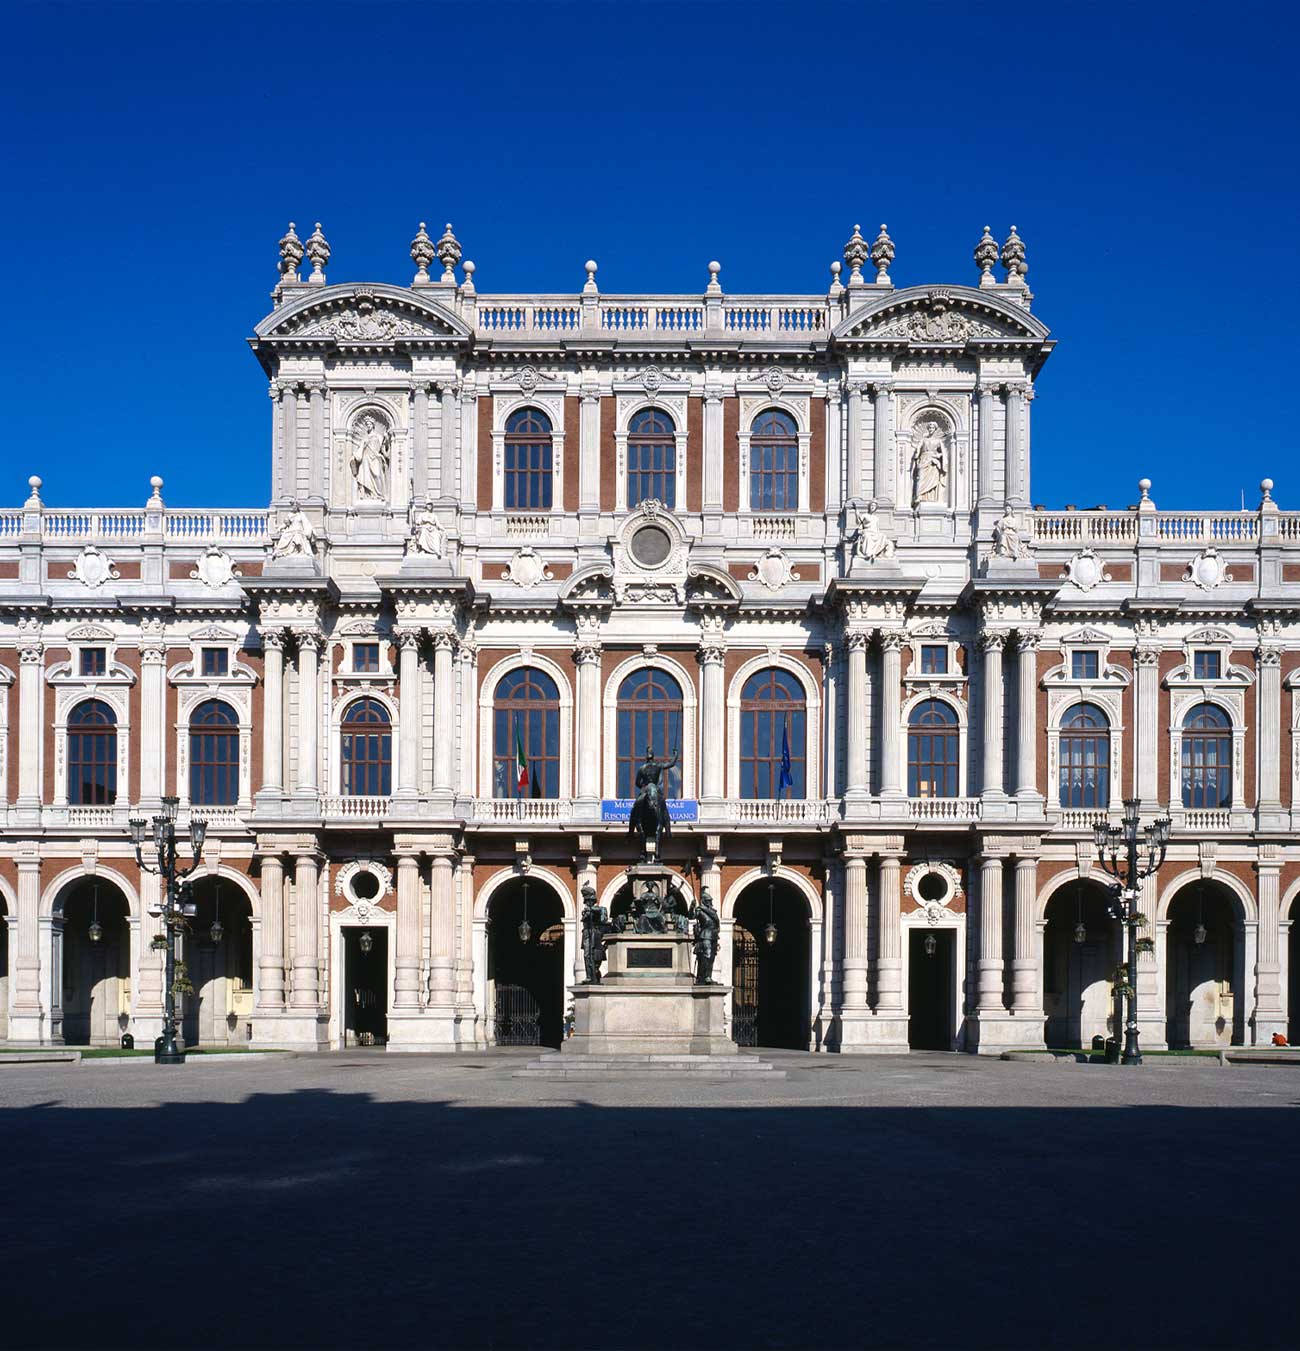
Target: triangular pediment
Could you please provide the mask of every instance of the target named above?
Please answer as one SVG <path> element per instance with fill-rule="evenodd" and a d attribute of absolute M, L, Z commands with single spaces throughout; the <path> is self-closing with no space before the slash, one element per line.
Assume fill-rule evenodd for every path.
<path fill-rule="evenodd" d="M 962 345 L 976 340 L 1041 341 L 1048 337 L 1048 329 L 1019 304 L 976 288 L 947 286 L 910 288 L 871 299 L 852 313 L 835 331 L 835 340 L 885 339 L 920 344 Z"/>
<path fill-rule="evenodd" d="M 318 340 L 351 345 L 381 345 L 408 340 L 441 340 L 468 341 L 471 331 L 453 311 L 420 293 L 395 286 L 348 284 L 296 296 L 267 317 L 255 330 L 258 341 Z"/>

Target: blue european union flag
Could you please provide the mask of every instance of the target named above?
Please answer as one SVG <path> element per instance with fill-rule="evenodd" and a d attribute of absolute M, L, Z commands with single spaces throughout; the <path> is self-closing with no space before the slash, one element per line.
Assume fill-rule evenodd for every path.
<path fill-rule="evenodd" d="M 787 719 L 783 717 L 782 746 L 781 766 L 777 789 L 778 795 L 784 790 L 793 788 L 793 781 Z"/>

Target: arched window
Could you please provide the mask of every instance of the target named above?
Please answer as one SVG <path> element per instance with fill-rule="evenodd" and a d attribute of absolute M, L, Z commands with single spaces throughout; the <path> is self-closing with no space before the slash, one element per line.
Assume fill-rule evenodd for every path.
<path fill-rule="evenodd" d="M 1103 712 L 1093 705 L 1081 703 L 1068 709 L 1061 721 L 1059 764 L 1059 798 L 1061 807 L 1106 809 L 1109 805 L 1110 757 L 1109 721 Z"/>
<path fill-rule="evenodd" d="M 76 705 L 68 720 L 67 744 L 68 767 L 68 801 L 76 805 L 112 805 L 116 799 L 117 745 L 116 716 L 109 705 L 99 700 L 89 700 Z"/>
<path fill-rule="evenodd" d="M 786 412 L 770 409 L 759 414 L 752 423 L 750 439 L 750 508 L 754 511 L 795 511 L 798 507 L 798 443 L 796 422 Z"/>
<path fill-rule="evenodd" d="M 385 796 L 391 794 L 392 748 L 391 720 L 386 708 L 374 698 L 361 698 L 350 704 L 345 711 L 341 725 L 341 791 L 344 795 Z"/>
<path fill-rule="evenodd" d="M 494 738 L 493 795 L 498 798 L 519 797 L 555 798 L 559 796 L 559 698 L 557 688 L 550 676 L 537 669 L 525 667 L 508 673 L 497 683 L 494 701 Z"/>
<path fill-rule="evenodd" d="M 1192 708 L 1183 719 L 1181 758 L 1183 806 L 1190 808 L 1216 808 L 1230 805 L 1232 796 L 1232 732 L 1228 716 L 1217 705 L 1202 703 Z"/>
<path fill-rule="evenodd" d="M 236 803 L 239 793 L 239 736 L 237 715 L 229 705 L 219 700 L 207 700 L 195 709 L 190 719 L 190 799 L 194 805 L 230 805 Z"/>
<path fill-rule="evenodd" d="M 936 699 L 927 699 L 918 704 L 910 713 L 908 739 L 908 795 L 917 798 L 955 797 L 959 795 L 959 740 L 957 715 L 947 703 Z"/>
<path fill-rule="evenodd" d="M 553 477 L 552 472 L 552 428 L 549 418 L 538 409 L 526 408 L 512 413 L 507 420 L 504 442 L 505 509 L 550 509 L 552 505 Z"/>
<path fill-rule="evenodd" d="M 803 687 L 793 674 L 778 668 L 769 668 L 756 673 L 746 681 L 741 694 L 740 725 L 740 794 L 743 799 L 806 797 L 806 707 Z M 788 753 L 788 781 L 783 773 Z"/>
<path fill-rule="evenodd" d="M 630 674 L 620 685 L 617 703 L 616 794 L 623 799 L 635 796 L 635 777 L 648 745 L 657 759 L 667 759 L 680 750 L 683 706 L 681 688 L 673 678 L 660 670 L 648 668 Z M 660 781 L 668 798 L 681 798 L 681 767 L 674 767 L 663 775 Z"/>
<path fill-rule="evenodd" d="M 635 414 L 631 420 L 627 445 L 627 506 L 631 509 L 644 500 L 656 499 L 668 508 L 675 508 L 676 458 L 675 427 L 671 417 L 659 409 L 646 409 Z"/>

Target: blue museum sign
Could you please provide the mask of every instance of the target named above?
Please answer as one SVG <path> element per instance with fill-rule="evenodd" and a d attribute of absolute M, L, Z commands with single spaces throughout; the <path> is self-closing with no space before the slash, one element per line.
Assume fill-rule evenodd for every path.
<path fill-rule="evenodd" d="M 601 805 L 601 822 L 613 822 L 626 824 L 635 799 L 628 799 L 603 799 Z M 669 799 L 667 803 L 670 822 L 698 822 L 698 801 L 693 799 Z"/>

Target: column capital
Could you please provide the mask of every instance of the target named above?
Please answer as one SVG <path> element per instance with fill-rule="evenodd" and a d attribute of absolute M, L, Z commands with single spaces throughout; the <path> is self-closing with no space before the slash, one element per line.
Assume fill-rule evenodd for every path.
<path fill-rule="evenodd" d="M 575 645 L 573 649 L 575 663 L 579 666 L 595 665 L 600 663 L 602 655 L 602 648 L 598 638 L 594 640 L 583 636 Z"/>
<path fill-rule="evenodd" d="M 900 652 L 907 643 L 907 635 L 903 630 L 886 629 L 880 631 L 880 638 L 881 646 L 884 651 L 893 653 Z"/>
<path fill-rule="evenodd" d="M 305 628 L 296 629 L 292 631 L 300 650 L 311 650 L 319 653 L 324 645 L 324 637 L 318 630 Z"/>
<path fill-rule="evenodd" d="M 1148 646 L 1139 646 L 1133 650 L 1134 661 L 1138 667 L 1154 668 L 1158 666 L 1160 655 L 1160 649 Z"/>
<path fill-rule="evenodd" d="M 1260 668 L 1280 668 L 1282 657 L 1282 650 L 1278 647 L 1270 645 L 1261 645 L 1256 650 L 1256 658 Z"/>
<path fill-rule="evenodd" d="M 397 630 L 395 637 L 398 644 L 402 651 L 415 650 L 417 653 L 424 635 L 424 630 L 418 627 L 412 628 L 402 627 Z"/>
<path fill-rule="evenodd" d="M 1040 630 L 1022 628 L 1017 631 L 1015 641 L 1017 651 L 1024 653 L 1034 653 L 1040 648 L 1042 641 L 1042 634 Z"/>
<path fill-rule="evenodd" d="M 888 396 L 896 386 L 892 378 L 877 378 L 867 379 L 864 383 L 864 387 L 871 395 L 875 399 Z"/>
<path fill-rule="evenodd" d="M 453 650 L 456 644 L 456 637 L 454 633 L 445 629 L 429 631 L 430 640 L 436 652 Z"/>
<path fill-rule="evenodd" d="M 39 665 L 43 663 L 45 649 L 39 639 L 27 639 L 20 641 L 18 649 L 21 665 Z"/>
<path fill-rule="evenodd" d="M 979 633 L 978 640 L 981 651 L 985 653 L 996 652 L 1000 655 L 1005 647 L 1008 636 L 1006 631 L 985 629 Z"/>
<path fill-rule="evenodd" d="M 871 631 L 862 629 L 850 629 L 844 633 L 844 644 L 850 652 L 864 652 L 870 643 Z"/>

